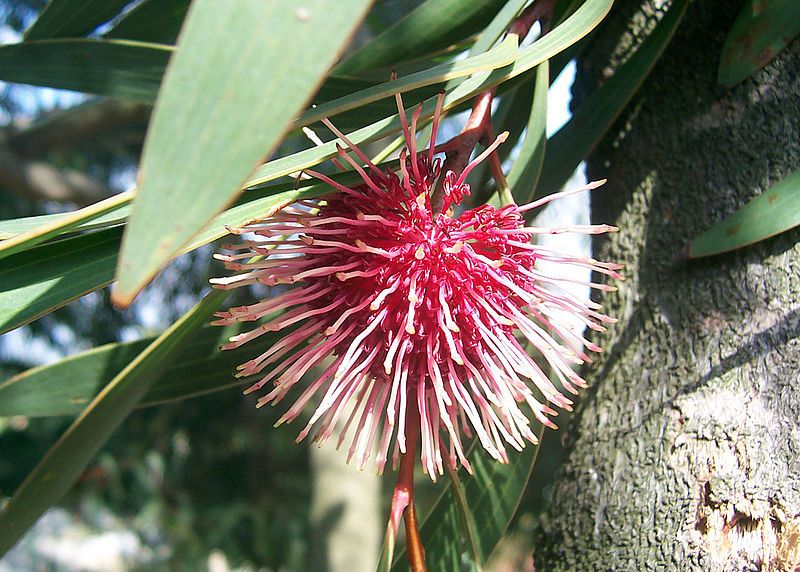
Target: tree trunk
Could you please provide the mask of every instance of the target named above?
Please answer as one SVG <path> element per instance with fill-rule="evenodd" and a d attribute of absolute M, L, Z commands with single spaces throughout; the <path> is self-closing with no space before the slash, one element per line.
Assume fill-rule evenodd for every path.
<path fill-rule="evenodd" d="M 353 464 L 346 464 L 347 446 L 338 451 L 331 442 L 321 447 L 314 445 L 309 446 L 313 476 L 313 492 L 310 518 L 313 533 L 308 570 L 315 572 L 374 572 L 381 547 L 383 527 L 381 504 L 381 479 L 372 470 L 358 471 Z"/>
<path fill-rule="evenodd" d="M 627 279 L 616 294 L 602 296 L 609 312 L 621 320 L 598 340 L 607 351 L 586 372 L 592 384 L 573 423 L 571 444 L 535 549 L 536 570 L 797 570 L 800 565 L 800 233 L 798 228 L 737 252 L 696 261 L 682 259 L 688 241 L 800 166 L 800 41 L 796 39 L 773 61 L 746 82 L 724 93 L 715 84 L 722 45 L 743 2 L 693 1 L 674 39 L 631 105 L 590 159 L 588 168 L 590 179 L 609 178 L 608 186 L 593 196 L 593 219 L 619 225 L 620 232 L 596 246 L 596 257 L 625 263 Z M 575 97 L 588 94 L 639 39 L 657 13 L 651 2 L 619 1 L 610 19 L 592 40 L 580 64 Z"/>

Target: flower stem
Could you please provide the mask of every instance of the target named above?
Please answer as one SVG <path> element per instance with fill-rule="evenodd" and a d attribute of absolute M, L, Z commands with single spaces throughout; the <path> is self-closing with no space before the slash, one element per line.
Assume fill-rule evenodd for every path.
<path fill-rule="evenodd" d="M 407 542 L 407 558 L 412 572 L 427 572 L 425 561 L 425 552 L 420 533 L 414 501 L 413 489 L 414 483 L 414 468 L 417 455 L 417 446 L 420 424 L 418 407 L 415 401 L 410 408 L 409 429 L 407 448 L 401 458 L 397 485 L 404 487 L 408 492 L 408 503 L 403 515 Z"/>
<path fill-rule="evenodd" d="M 411 402 L 409 408 L 409 416 L 407 424 L 407 436 L 406 451 L 401 456 L 397 482 L 394 489 L 390 514 L 386 535 L 386 550 L 390 556 L 393 552 L 401 517 L 403 518 L 406 531 L 407 545 L 407 558 L 412 572 L 428 572 L 425 563 L 425 552 L 420 533 L 414 502 L 414 468 L 416 460 L 420 428 L 419 413 L 416 402 Z"/>
<path fill-rule="evenodd" d="M 442 168 L 442 174 L 449 170 L 460 174 L 464 169 L 475 146 L 479 143 L 488 146 L 494 138 L 491 116 L 491 106 L 496 88 L 491 88 L 476 96 L 470 116 L 461 132 L 445 144 L 437 148 L 437 152 L 446 152 L 446 158 Z M 536 0 L 512 22 L 508 29 L 508 33 L 517 34 L 520 39 L 526 36 L 535 22 L 540 22 L 542 36 L 549 32 L 555 7 L 555 0 Z M 500 159 L 495 150 L 489 157 L 489 164 L 498 189 L 502 204 L 510 204 L 514 201 L 502 170 Z M 443 190 L 444 177 L 439 177 L 432 195 L 431 202 L 434 212 L 440 212 L 444 203 Z"/>
<path fill-rule="evenodd" d="M 539 21 L 541 26 L 541 36 L 545 35 L 550 29 L 555 8 L 555 0 L 536 0 L 522 12 L 509 27 L 509 32 L 518 35 L 521 41 L 528 33 L 535 22 Z"/>
<path fill-rule="evenodd" d="M 496 88 L 491 88 L 476 96 L 470 116 L 461 132 L 441 147 L 437 148 L 437 152 L 446 152 L 446 158 L 441 170 L 443 174 L 450 170 L 458 174 L 464 170 L 475 147 L 479 142 L 483 142 L 487 146 L 491 143 L 493 132 L 491 124 L 491 105 Z M 439 177 L 431 199 L 434 212 L 440 212 L 444 200 L 443 193 L 443 187 L 444 177 Z"/>

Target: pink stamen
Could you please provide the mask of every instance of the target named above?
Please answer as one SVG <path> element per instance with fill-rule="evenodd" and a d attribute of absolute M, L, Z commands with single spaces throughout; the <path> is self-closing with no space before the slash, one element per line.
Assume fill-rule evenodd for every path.
<path fill-rule="evenodd" d="M 473 169 L 487 158 L 490 154 L 494 152 L 499 145 L 506 141 L 509 135 L 509 132 L 503 132 L 497 136 L 494 142 L 472 161 L 466 166 L 458 178 L 455 186 L 462 186 L 467 176 L 471 171 Z"/>
<path fill-rule="evenodd" d="M 431 135 L 428 154 L 428 161 L 430 165 L 433 165 L 433 161 L 435 153 L 435 147 L 437 139 L 439 123 L 440 122 L 445 94 L 443 91 L 438 94 L 435 111 L 433 117 Z"/>
<path fill-rule="evenodd" d="M 216 288 L 233 288 L 252 284 L 289 285 L 289 290 L 259 302 L 218 312 L 214 324 L 259 323 L 232 338 L 223 348 L 232 349 L 257 340 L 266 333 L 281 331 L 283 336 L 238 368 L 239 377 L 260 376 L 247 392 L 272 387 L 257 405 L 275 404 L 292 394 L 294 403 L 277 423 L 291 422 L 316 397 L 320 402 L 298 437 L 322 444 L 336 433 L 340 445 L 350 438 L 348 457 L 362 468 L 374 451 L 377 470 L 383 471 L 391 450 L 394 461 L 408 468 L 418 454 L 425 472 L 433 479 L 459 464 L 470 471 L 465 439 L 475 438 L 496 461 L 507 462 L 509 448 L 519 450 L 538 439 L 530 427 L 533 419 L 554 427 L 548 416 L 573 407 L 568 395 L 587 383 L 571 368 L 602 348 L 566 326 L 559 315 L 565 312 L 596 331 L 613 322 L 596 302 L 582 299 L 561 287 L 570 282 L 609 292 L 613 286 L 581 279 L 562 279 L 557 268 L 580 267 L 619 279 L 622 266 L 530 243 L 533 235 L 566 232 L 598 233 L 616 230 L 609 225 L 579 225 L 554 229 L 526 225 L 522 214 L 556 199 L 597 187 L 600 183 L 555 194 L 521 207 L 483 205 L 454 216 L 451 209 L 435 213 L 431 204 L 432 185 L 443 176 L 444 204 L 457 205 L 470 191 L 465 179 L 472 169 L 492 154 L 508 135 L 502 134 L 459 173 L 439 171 L 441 162 L 433 160 L 445 95 L 439 94 L 427 154 L 418 152 L 415 138 L 423 110 L 416 106 L 409 123 L 399 95 L 395 98 L 407 146 L 401 150 L 399 172 L 382 171 L 342 133 L 326 123 L 354 155 L 337 145 L 339 154 L 363 179 L 358 185 L 348 187 L 315 170 L 306 173 L 332 187 L 324 200 L 301 200 L 231 232 L 254 235 L 219 257 L 236 275 L 212 281 Z M 401 487 L 396 492 L 389 537 L 411 498 Z M 327 365 L 320 377 L 307 382 L 302 379 L 323 362 Z M 540 261 L 554 262 L 557 270 L 541 269 Z"/>

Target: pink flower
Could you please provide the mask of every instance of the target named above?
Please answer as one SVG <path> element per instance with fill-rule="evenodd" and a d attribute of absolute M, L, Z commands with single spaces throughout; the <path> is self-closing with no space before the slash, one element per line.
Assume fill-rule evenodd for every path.
<path fill-rule="evenodd" d="M 571 368 L 590 359 L 584 348 L 598 353 L 601 349 L 561 323 L 558 312 L 565 310 L 596 331 L 611 321 L 596 303 L 579 299 L 561 288 L 558 275 L 539 269 L 538 260 L 581 266 L 618 279 L 620 266 L 533 245 L 534 234 L 569 232 L 601 233 L 616 229 L 604 225 L 563 228 L 528 227 L 522 214 L 566 193 L 560 193 L 522 207 L 512 204 L 497 209 L 487 204 L 451 217 L 452 210 L 470 191 L 465 176 L 506 138 L 502 136 L 460 173 L 440 173 L 441 164 L 434 152 L 438 112 L 429 148 L 416 150 L 415 133 L 418 112 L 409 127 L 401 110 L 407 148 L 400 155 L 400 174 L 381 170 L 337 131 L 360 163 L 341 150 L 340 155 L 360 173 L 364 183 L 348 188 L 321 174 L 308 172 L 331 185 L 331 193 L 319 200 L 303 201 L 234 232 L 255 235 L 219 258 L 240 275 L 212 280 L 216 287 L 231 288 L 252 284 L 295 285 L 278 296 L 218 313 L 217 325 L 268 319 L 261 326 L 233 337 L 222 349 L 236 348 L 270 331 L 285 331 L 284 338 L 238 368 L 237 377 L 262 376 L 246 392 L 265 391 L 257 405 L 277 404 L 291 393 L 295 401 L 277 423 L 292 422 L 312 399 L 321 400 L 297 441 L 313 432 L 313 440 L 323 443 L 340 427 L 339 446 L 352 431 L 349 455 L 363 469 L 377 444 L 377 469 L 382 473 L 391 450 L 395 460 L 406 450 L 408 423 L 419 419 L 422 467 L 432 479 L 443 472 L 443 462 L 469 468 L 464 437 L 475 437 L 493 459 L 506 463 L 508 446 L 521 451 L 527 441 L 537 443 L 527 412 L 550 428 L 554 407 L 570 409 L 572 403 L 563 391 L 574 394 L 587 383 Z M 438 176 L 444 176 L 441 191 L 444 203 L 440 215 L 430 202 Z M 303 385 L 300 378 L 317 366 L 323 370 L 314 381 Z M 533 346 L 541 360 L 531 357 L 525 345 Z M 610 290 L 610 286 L 591 284 L 595 289 Z M 545 363 L 558 380 L 551 382 Z"/>

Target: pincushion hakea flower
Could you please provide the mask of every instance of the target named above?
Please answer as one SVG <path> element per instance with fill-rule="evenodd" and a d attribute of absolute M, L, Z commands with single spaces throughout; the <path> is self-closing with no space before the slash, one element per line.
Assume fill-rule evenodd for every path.
<path fill-rule="evenodd" d="M 218 326 L 269 318 L 266 323 L 232 338 L 222 349 L 236 348 L 270 331 L 286 331 L 284 338 L 238 368 L 238 377 L 266 374 L 246 391 L 268 390 L 257 405 L 276 404 L 294 390 L 299 395 L 277 424 L 293 421 L 314 397 L 322 398 L 297 441 L 313 432 L 314 441 L 325 442 L 342 422 L 339 445 L 353 432 L 349 455 L 363 469 L 377 444 L 377 469 L 382 473 L 391 450 L 395 460 L 406 451 L 409 422 L 419 423 L 422 467 L 432 479 L 443 472 L 443 462 L 469 468 L 463 436 L 475 436 L 491 457 L 506 462 L 508 446 L 521 451 L 526 441 L 537 442 L 522 404 L 543 424 L 554 427 L 548 416 L 556 413 L 550 406 L 569 409 L 572 402 L 565 395 L 587 384 L 571 367 L 590 359 L 583 350 L 602 351 L 563 324 L 558 312 L 565 310 L 596 331 L 614 320 L 601 313 L 601 306 L 557 288 L 562 282 L 557 272 L 539 269 L 539 260 L 555 261 L 559 267 L 578 265 L 618 279 L 620 266 L 531 244 L 534 234 L 568 232 L 601 233 L 616 229 L 605 225 L 546 228 L 527 226 L 522 214 L 566 193 L 561 193 L 522 207 L 512 204 L 498 208 L 486 204 L 453 217 L 451 209 L 470 193 L 465 176 L 505 139 L 505 133 L 460 173 L 440 173 L 441 163 L 434 153 L 441 102 L 437 109 L 429 148 L 417 150 L 415 132 L 421 108 L 413 115 L 410 127 L 397 97 L 406 143 L 399 160 L 400 174 L 378 168 L 343 135 L 330 126 L 361 162 L 340 149 L 340 154 L 360 175 L 364 182 L 348 188 L 317 172 L 307 172 L 331 186 L 331 194 L 315 201 L 303 201 L 233 232 L 255 236 L 217 258 L 241 274 L 212 281 L 217 288 L 233 288 L 256 283 L 296 285 L 276 297 L 218 313 Z M 550 367 L 560 389 L 525 348 L 529 343 Z M 302 377 L 317 365 L 324 370 L 307 386 L 296 388 Z M 430 202 L 439 176 L 443 203 L 439 214 Z M 590 284 L 594 289 L 609 290 L 610 286 Z"/>

